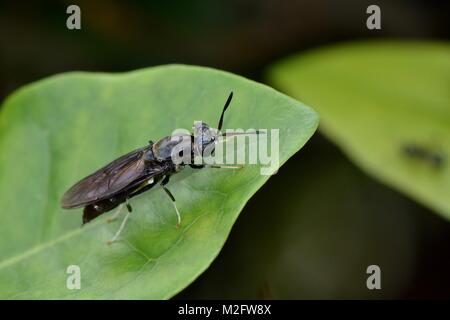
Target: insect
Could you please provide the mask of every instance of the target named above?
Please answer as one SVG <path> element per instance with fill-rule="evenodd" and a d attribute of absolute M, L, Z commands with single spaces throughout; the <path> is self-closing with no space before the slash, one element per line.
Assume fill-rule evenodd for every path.
<path fill-rule="evenodd" d="M 124 204 L 128 211 L 123 221 L 115 235 L 108 243 L 114 242 L 120 234 L 132 210 L 129 200 L 159 184 L 171 200 L 177 216 L 177 228 L 181 222 L 180 212 L 177 207 L 175 198 L 167 187 L 171 175 L 175 174 L 186 166 L 196 169 L 202 169 L 207 165 L 190 163 L 173 163 L 172 154 L 179 145 L 174 136 L 166 136 L 155 143 L 150 140 L 148 145 L 130 152 L 122 156 L 73 185 L 62 197 L 61 206 L 66 209 L 84 207 L 83 216 L 83 224 L 87 223 L 102 214 L 120 206 L 116 214 L 111 217 L 109 221 L 115 220 L 120 213 Z M 189 135 L 188 143 L 191 150 L 203 153 L 208 148 L 213 151 L 219 139 L 221 130 L 225 113 L 233 97 L 233 92 L 231 92 L 224 106 L 218 123 L 217 130 L 211 128 L 205 123 L 197 121 L 194 125 L 194 134 Z M 240 168 L 240 166 L 218 166 L 210 165 L 214 168 L 229 168 L 233 169 Z"/>
<path fill-rule="evenodd" d="M 403 146 L 403 150 L 404 154 L 411 158 L 424 161 L 428 163 L 432 166 L 436 168 L 441 168 L 444 164 L 445 159 L 443 154 L 439 152 L 432 150 L 426 148 L 422 146 L 414 144 L 407 144 Z"/>

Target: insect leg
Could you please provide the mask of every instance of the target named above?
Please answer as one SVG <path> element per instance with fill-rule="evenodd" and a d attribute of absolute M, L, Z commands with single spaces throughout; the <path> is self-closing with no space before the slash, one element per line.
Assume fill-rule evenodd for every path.
<path fill-rule="evenodd" d="M 121 233 L 132 211 L 132 209 L 129 203 L 128 202 L 128 197 L 126 200 L 126 206 L 128 211 L 119 228 L 116 233 L 111 240 L 110 240 L 106 243 L 109 245 L 116 241 L 118 237 Z"/>
<path fill-rule="evenodd" d="M 174 197 L 170 191 L 169 191 L 165 185 L 169 182 L 169 176 L 165 176 L 163 180 L 160 182 L 161 186 L 171 200 L 174 206 L 177 216 L 177 221 L 176 228 L 179 228 L 181 223 L 181 219 L 179 211 L 176 205 L 176 201 Z"/>
<path fill-rule="evenodd" d="M 129 213 L 131 213 L 133 211 L 131 205 L 130 206 L 129 201 L 127 197 L 125 200 L 125 202 L 126 206 Z"/>
<path fill-rule="evenodd" d="M 112 216 L 107 219 L 107 222 L 112 222 L 116 220 L 117 220 L 118 217 L 121 213 L 124 205 L 122 204 L 124 203 L 120 204 L 118 209 L 117 210 Z"/>

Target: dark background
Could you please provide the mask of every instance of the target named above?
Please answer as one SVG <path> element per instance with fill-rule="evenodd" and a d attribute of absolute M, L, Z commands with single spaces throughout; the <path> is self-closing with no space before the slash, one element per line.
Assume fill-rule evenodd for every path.
<path fill-rule="evenodd" d="M 317 132 L 302 150 L 288 161 L 249 202 L 241 214 L 224 248 L 208 270 L 175 298 L 450 298 L 450 223 L 395 191 L 376 182 L 356 167 L 333 145 Z M 57 73 L 75 70 L 117 72 L 170 63 L 194 64 L 224 69 L 264 83 L 265 69 L 278 59 L 306 50 L 340 42 L 372 38 L 449 39 L 449 1 L 387 0 L 381 1 L 347 0 L 343 1 L 321 0 L 284 1 L 274 0 L 237 0 L 221 1 L 201 0 L 149 1 L 0 1 L 0 101 L 21 85 Z M 366 287 L 366 267 L 371 264 L 380 265 L 382 274 L 382 291 L 369 291 Z M 366 28 L 366 7 L 371 4 L 380 5 L 382 14 L 382 30 L 371 31 Z M 81 7 L 82 30 L 69 31 L 66 27 L 66 7 L 74 3 Z"/>

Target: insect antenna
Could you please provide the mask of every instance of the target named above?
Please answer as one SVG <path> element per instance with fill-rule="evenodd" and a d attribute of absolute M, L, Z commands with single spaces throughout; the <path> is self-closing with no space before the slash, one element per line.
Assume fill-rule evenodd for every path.
<path fill-rule="evenodd" d="M 264 131 L 256 130 L 252 132 L 233 132 L 223 133 L 221 136 L 226 138 L 241 135 L 246 135 L 257 134 L 255 135 L 262 134 L 266 134 L 266 132 Z"/>
<path fill-rule="evenodd" d="M 222 127 L 223 123 L 224 114 L 227 109 L 228 108 L 233 97 L 233 92 L 231 92 L 225 104 L 219 120 L 218 127 L 218 131 L 220 131 Z M 258 130 L 254 131 L 256 132 L 248 132 L 244 133 L 244 132 L 226 133 L 222 134 L 221 136 L 226 138 L 238 135 L 258 134 L 265 133 L 264 131 L 262 132 Z"/>
<path fill-rule="evenodd" d="M 222 127 L 223 123 L 223 120 L 224 114 L 228 107 L 231 101 L 233 96 L 233 92 L 231 92 L 225 104 L 219 120 L 218 126 L 218 130 L 220 131 Z"/>

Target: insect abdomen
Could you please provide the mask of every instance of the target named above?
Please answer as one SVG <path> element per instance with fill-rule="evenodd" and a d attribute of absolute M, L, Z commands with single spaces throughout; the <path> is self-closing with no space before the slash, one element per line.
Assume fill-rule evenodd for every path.
<path fill-rule="evenodd" d="M 89 222 L 102 214 L 111 210 L 118 206 L 119 204 L 125 201 L 125 199 L 116 197 L 113 197 L 113 198 L 102 200 L 98 202 L 85 206 L 83 212 L 83 217 L 82 219 L 84 224 Z"/>

